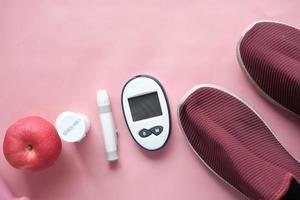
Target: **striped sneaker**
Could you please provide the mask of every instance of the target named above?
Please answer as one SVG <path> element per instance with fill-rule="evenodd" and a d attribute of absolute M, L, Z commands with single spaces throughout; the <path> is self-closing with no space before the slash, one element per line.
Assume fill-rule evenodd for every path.
<path fill-rule="evenodd" d="M 189 144 L 196 154 L 205 164 L 208 168 L 214 172 L 217 176 L 249 198 L 257 200 L 260 199 L 273 200 L 286 199 L 300 199 L 300 165 L 284 148 L 277 140 L 272 131 L 259 115 L 252 108 L 239 98 L 226 90 L 216 86 L 210 85 L 201 85 L 194 88 L 184 96 L 178 108 L 178 117 L 180 126 Z"/>
<path fill-rule="evenodd" d="M 300 116 L 300 30 L 290 26 L 281 23 L 266 21 L 261 21 L 253 24 L 245 31 L 237 45 L 237 55 L 241 68 L 244 70 L 251 81 L 262 94 L 274 103 Z"/>

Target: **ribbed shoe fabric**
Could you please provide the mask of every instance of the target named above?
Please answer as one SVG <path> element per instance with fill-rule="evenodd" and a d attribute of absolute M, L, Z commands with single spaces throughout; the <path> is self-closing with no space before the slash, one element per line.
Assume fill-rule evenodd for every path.
<path fill-rule="evenodd" d="M 178 108 L 178 115 L 181 128 L 191 146 L 195 152 L 206 165 L 220 177 L 235 188 L 251 199 L 264 199 L 268 200 L 291 199 L 300 199 L 300 191 L 299 187 L 300 179 L 300 165 L 283 147 L 277 140 L 269 128 L 253 109 L 237 97 L 216 86 L 210 85 L 200 85 L 187 94 Z"/>
<path fill-rule="evenodd" d="M 237 47 L 237 53 L 240 64 L 252 80 L 255 85 L 266 95 L 282 106 L 300 116 L 300 30 L 284 24 L 264 21 L 256 23 L 252 26 L 246 32 L 241 39 Z"/>

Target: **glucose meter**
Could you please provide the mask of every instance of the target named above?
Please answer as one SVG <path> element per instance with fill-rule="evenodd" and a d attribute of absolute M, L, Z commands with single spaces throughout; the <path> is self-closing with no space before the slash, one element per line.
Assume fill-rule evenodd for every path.
<path fill-rule="evenodd" d="M 171 119 L 167 97 L 165 92 L 160 82 L 153 77 L 145 75 L 138 75 L 129 80 L 125 85 L 123 89 L 121 98 L 123 113 L 129 130 L 136 143 L 140 145 L 143 148 L 147 150 L 153 151 L 161 149 L 165 145 L 168 140 L 170 134 L 171 128 Z"/>

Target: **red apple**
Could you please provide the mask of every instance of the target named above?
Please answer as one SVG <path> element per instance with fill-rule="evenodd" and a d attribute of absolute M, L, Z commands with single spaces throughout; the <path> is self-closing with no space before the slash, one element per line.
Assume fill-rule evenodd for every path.
<path fill-rule="evenodd" d="M 3 151 L 6 158 L 9 163 L 14 167 L 18 169 L 39 170 L 47 168 L 51 166 L 56 160 L 60 154 L 62 146 L 61 141 L 54 126 L 49 122 L 41 117 L 35 116 L 31 116 L 19 120 L 13 124 L 7 129 L 3 145 Z"/>

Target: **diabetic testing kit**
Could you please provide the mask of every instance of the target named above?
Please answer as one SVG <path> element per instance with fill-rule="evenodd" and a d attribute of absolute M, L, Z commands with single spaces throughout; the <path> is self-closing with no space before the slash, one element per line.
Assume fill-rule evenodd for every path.
<path fill-rule="evenodd" d="M 129 130 L 132 136 L 136 143 L 146 150 L 153 151 L 161 149 L 166 143 L 170 135 L 171 127 L 171 119 L 167 97 L 165 92 L 162 86 L 158 80 L 153 77 L 145 75 L 139 75 L 134 77 L 127 82 L 123 88 L 121 98 L 121 102 L 124 116 Z"/>
<path fill-rule="evenodd" d="M 121 97 L 121 104 L 123 113 L 129 132 L 136 143 L 145 150 L 154 151 L 163 148 L 167 142 L 169 138 L 171 130 L 171 118 L 169 106 L 166 94 L 164 89 L 159 81 L 153 77 L 146 75 L 138 75 L 127 81 L 122 90 Z M 99 117 L 107 160 L 110 161 L 114 161 L 118 160 L 118 134 L 111 107 L 109 96 L 107 91 L 104 89 L 96 92 Z M 77 113 L 69 111 L 63 112 L 56 118 L 56 128 L 61 139 L 67 142 L 80 142 L 86 135 L 89 131 L 90 127 L 90 122 L 87 116 L 81 113 Z"/>

